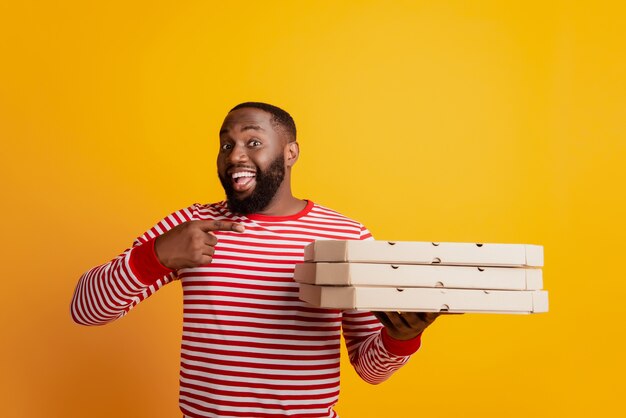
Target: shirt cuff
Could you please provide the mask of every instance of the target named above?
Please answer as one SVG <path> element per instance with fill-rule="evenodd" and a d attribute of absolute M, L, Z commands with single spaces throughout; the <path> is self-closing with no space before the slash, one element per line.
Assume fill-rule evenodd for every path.
<path fill-rule="evenodd" d="M 156 254 L 154 246 L 155 244 L 155 238 L 149 241 L 132 249 L 130 255 L 129 264 L 133 273 L 143 283 L 148 286 L 153 284 L 159 279 L 173 272 L 174 270 L 168 268 L 161 263 Z"/>
<path fill-rule="evenodd" d="M 383 328 L 381 332 L 382 334 L 382 341 L 385 348 L 389 352 L 397 356 L 409 356 L 416 352 L 420 348 L 421 344 L 421 333 L 417 336 L 409 340 L 399 340 L 395 339 L 388 335 L 386 328 Z"/>

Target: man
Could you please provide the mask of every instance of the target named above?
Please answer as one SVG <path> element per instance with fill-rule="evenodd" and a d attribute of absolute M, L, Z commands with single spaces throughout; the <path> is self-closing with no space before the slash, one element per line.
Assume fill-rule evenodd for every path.
<path fill-rule="evenodd" d="M 180 408 L 186 417 L 336 417 L 333 407 L 337 402 L 339 391 L 340 334 L 343 330 L 351 364 L 364 380 L 371 383 L 380 383 L 402 366 L 419 347 L 421 333 L 438 314 L 394 313 L 376 313 L 379 320 L 369 312 L 318 309 L 298 300 L 298 284 L 293 281 L 294 264 L 302 262 L 304 246 L 317 239 L 371 239 L 371 235 L 363 225 L 312 202 L 294 197 L 291 190 L 291 171 L 299 156 L 295 125 L 290 115 L 281 109 L 264 103 L 249 102 L 238 105 L 229 112 L 220 130 L 220 147 L 217 159 L 218 174 L 228 199 L 224 202 L 205 205 L 196 204 L 172 214 L 137 239 L 132 247 L 110 262 L 93 268 L 80 277 L 72 302 L 72 317 L 78 323 L 88 325 L 104 324 L 125 315 L 130 309 L 166 284 L 179 279 L 184 291 L 184 321 L 181 354 L 180 387 Z"/>

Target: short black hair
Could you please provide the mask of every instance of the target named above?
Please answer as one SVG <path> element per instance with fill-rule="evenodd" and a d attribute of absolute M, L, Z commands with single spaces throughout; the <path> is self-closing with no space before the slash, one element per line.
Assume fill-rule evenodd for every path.
<path fill-rule="evenodd" d="M 283 128 L 287 135 L 290 143 L 296 141 L 296 127 L 295 122 L 289 113 L 279 107 L 269 104 L 261 102 L 245 102 L 237 105 L 230 110 L 229 113 L 235 110 L 243 108 L 256 108 L 267 112 L 272 115 L 271 121 L 274 126 L 278 125 Z"/>

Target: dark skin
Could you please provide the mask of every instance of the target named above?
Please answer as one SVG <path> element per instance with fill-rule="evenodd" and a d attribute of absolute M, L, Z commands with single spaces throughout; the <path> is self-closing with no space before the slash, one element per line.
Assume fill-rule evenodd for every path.
<path fill-rule="evenodd" d="M 155 251 L 158 258 L 163 265 L 173 270 L 197 267 L 211 263 L 217 241 L 217 237 L 213 233 L 213 231 L 224 231 L 243 232 L 245 227 L 241 224 L 224 221 L 217 221 L 202 220 L 186 222 L 178 225 L 156 239 L 155 244 Z"/>
<path fill-rule="evenodd" d="M 230 112 L 226 117 L 220 130 L 220 150 L 217 157 L 218 174 L 232 179 L 236 197 L 241 199 L 250 195 L 256 185 L 255 174 L 258 170 L 265 170 L 279 154 L 283 154 L 285 165 L 285 178 L 268 205 L 258 213 L 270 216 L 287 216 L 295 214 L 304 209 L 307 202 L 293 196 L 291 188 L 291 170 L 299 156 L 299 148 L 297 142 L 291 141 L 281 126 L 271 123 L 272 114 L 256 108 L 242 108 Z M 157 238 L 155 242 L 155 251 L 162 264 L 174 270 L 197 267 L 211 263 L 217 239 L 213 231 L 243 232 L 245 227 L 241 224 L 225 221 L 191 221 L 179 225 Z M 393 312 L 374 312 L 376 316 L 386 328 L 390 337 L 400 340 L 409 340 L 421 334 L 437 317 L 439 313 Z"/>
<path fill-rule="evenodd" d="M 286 216 L 298 213 L 305 208 L 307 202 L 293 196 L 291 189 L 291 169 L 298 159 L 299 155 L 299 148 L 297 142 L 289 140 L 285 131 L 279 126 L 272 123 L 271 119 L 272 115 L 262 110 L 254 108 L 243 108 L 230 112 L 226 117 L 220 130 L 220 151 L 217 158 L 217 166 L 219 174 L 228 176 L 238 171 L 254 172 L 258 169 L 263 170 L 268 168 L 271 163 L 282 152 L 285 162 L 285 175 L 284 180 L 268 205 L 258 213 L 270 216 Z M 236 197 L 240 199 L 249 195 L 255 186 L 254 177 L 247 186 L 237 193 Z"/>
<path fill-rule="evenodd" d="M 414 338 L 421 334 L 440 314 L 439 312 L 372 312 L 387 329 L 388 335 L 397 340 L 409 340 Z"/>

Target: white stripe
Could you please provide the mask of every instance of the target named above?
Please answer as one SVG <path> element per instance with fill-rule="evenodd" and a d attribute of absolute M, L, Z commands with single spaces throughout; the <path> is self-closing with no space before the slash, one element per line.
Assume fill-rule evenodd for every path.
<path fill-rule="evenodd" d="M 340 350 L 339 346 L 326 349 L 302 350 L 295 350 L 289 347 L 290 345 L 285 344 L 281 341 L 269 341 L 265 339 L 257 339 L 247 338 L 243 342 L 251 341 L 257 343 L 273 344 L 274 345 L 279 344 L 283 345 L 286 349 L 266 348 L 253 347 L 245 345 L 236 345 L 226 346 L 222 343 L 216 344 L 191 341 L 183 339 L 184 344 L 202 351 L 215 350 L 224 350 L 231 349 L 235 351 L 239 351 L 252 354 L 256 353 L 261 354 L 277 355 L 296 356 L 312 356 L 339 355 Z M 190 355 L 196 355 L 199 351 L 183 348 L 180 352 Z M 304 341 L 300 346 L 310 346 L 311 342 Z M 231 337 L 228 341 L 235 342 L 241 342 Z M 296 346 L 291 344 L 292 347 Z"/>
<path fill-rule="evenodd" d="M 281 283 L 289 283 L 293 282 L 293 272 L 278 272 L 266 271 L 268 272 L 249 270 L 240 270 L 235 267 L 240 261 L 224 260 L 224 263 L 232 265 L 234 267 L 216 267 L 213 265 L 208 268 L 204 268 L 203 272 L 210 273 L 210 275 L 204 276 L 184 275 L 186 276 L 182 278 L 184 283 L 185 280 L 193 280 L 206 281 L 212 278 L 217 277 L 223 278 L 218 274 L 229 274 L 233 275 L 235 274 L 247 276 L 264 277 L 271 279 L 290 279 L 290 281 L 281 281 Z M 194 273 L 196 272 L 194 270 L 183 269 L 179 270 L 179 275 Z M 224 280 L 230 280 L 232 277 L 223 277 Z M 273 267 L 284 269 L 284 266 L 278 266 Z"/>
<path fill-rule="evenodd" d="M 195 326 L 196 329 L 201 328 L 202 332 L 183 331 L 183 336 L 206 338 L 208 332 L 210 336 L 212 330 L 217 331 L 242 332 L 253 332 L 271 335 L 293 335 L 295 331 L 288 329 L 264 328 L 260 328 L 252 326 L 238 326 L 218 324 L 216 325 L 210 323 L 202 324 L 202 327 Z M 340 333 L 340 329 L 335 330 L 311 331 L 299 331 L 298 335 L 309 337 L 318 336 L 338 336 Z M 265 341 L 273 339 L 265 337 Z"/>
<path fill-rule="evenodd" d="M 268 290 L 244 288 L 221 286 L 212 285 L 198 289 L 211 292 L 227 292 L 235 294 L 240 294 L 244 297 L 265 296 L 272 296 L 277 297 L 282 296 L 293 297 L 298 295 L 298 286 L 289 286 L 288 285 L 283 287 L 291 287 L 291 290 Z M 211 295 L 210 293 L 206 295 L 188 295 L 190 300 L 194 297 L 198 296 L 210 299 Z M 186 288 L 184 292 L 188 293 L 191 289 Z M 267 303 L 272 303 L 271 301 Z"/>
<path fill-rule="evenodd" d="M 249 279 L 233 277 L 223 277 L 216 274 L 211 276 L 205 277 L 201 279 L 198 277 L 186 277 L 182 280 L 184 284 L 185 291 L 190 291 L 205 290 L 208 288 L 212 288 L 212 281 L 225 281 L 231 284 L 240 284 L 246 286 L 282 287 L 292 287 L 297 290 L 300 286 L 298 284 L 292 281 L 289 282 Z M 193 284 L 187 282 L 189 282 L 196 282 Z"/>
<path fill-rule="evenodd" d="M 260 258 L 259 261 L 252 261 L 237 259 L 238 260 L 220 258 L 221 253 L 217 250 L 212 263 L 229 264 L 233 264 L 232 268 L 226 268 L 226 271 L 234 271 L 238 273 L 246 274 L 246 270 L 239 270 L 238 267 L 245 266 L 254 267 L 260 269 L 273 269 L 290 270 L 289 272 L 277 273 L 270 273 L 272 274 L 285 275 L 279 277 L 293 277 L 293 270 L 296 263 L 301 263 L 303 259 L 286 261 L 283 263 L 271 263 L 263 262 L 263 260 L 272 259 L 271 257 Z M 196 271 L 213 272 L 214 270 L 210 267 L 203 267 L 202 270 L 198 269 L 194 269 L 194 273 Z M 249 275 L 256 275 L 256 271 L 250 270 Z"/>
<path fill-rule="evenodd" d="M 322 322 L 293 319 L 274 319 L 250 317 L 234 316 L 220 316 L 220 320 L 225 321 L 243 321 L 252 324 L 262 324 L 288 326 L 295 326 L 314 327 L 327 328 L 338 327 L 342 324 L 339 320 L 330 322 L 331 321 L 326 321 Z M 216 315 L 198 314 L 194 314 L 190 313 L 185 316 L 183 326 L 196 326 L 203 325 L 206 323 L 201 321 L 209 319 L 213 319 Z M 192 319 L 201 320 L 197 322 L 191 322 Z"/>
<path fill-rule="evenodd" d="M 240 240 L 236 243 L 232 243 L 226 242 L 221 241 L 218 235 L 218 246 L 220 250 L 233 249 L 231 250 L 258 251 L 273 253 L 279 253 L 288 254 L 294 257 L 302 257 L 303 253 L 303 248 L 282 248 L 266 247 L 261 244 L 259 245 L 252 245 L 248 239 Z M 242 255 L 248 255 L 248 253 L 242 253 Z M 264 239 L 263 243 L 268 243 Z"/>
<path fill-rule="evenodd" d="M 288 376 L 285 380 L 270 378 L 255 378 L 246 376 L 245 379 L 246 383 L 251 384 L 287 385 L 297 387 L 307 387 L 313 385 L 320 385 L 333 384 L 338 382 L 340 378 L 320 379 L 304 379 L 300 380 L 296 379 L 289 379 Z M 184 364 L 181 364 L 181 370 L 188 374 L 199 378 L 223 380 L 229 382 L 234 382 L 237 386 L 240 385 L 243 378 L 240 376 L 235 376 L 220 374 L 202 372 L 185 368 Z M 181 382 L 184 380 L 181 376 Z"/>
<path fill-rule="evenodd" d="M 234 392 L 266 394 L 274 394 L 279 395 L 283 393 L 283 389 L 260 388 L 251 386 L 247 386 L 245 381 L 242 381 L 238 386 L 224 385 L 218 388 Z M 322 389 L 311 389 L 307 386 L 296 387 L 292 386 L 289 390 L 289 395 L 294 395 L 309 394 L 313 396 L 318 395 L 327 395 L 329 400 L 337 397 L 337 395 L 332 395 L 331 392 L 337 391 L 338 387 L 330 387 Z M 191 378 L 181 377 L 180 381 L 190 383 L 212 389 L 216 389 L 213 384 Z M 192 392 L 203 396 L 204 392 Z M 273 385 L 280 384 L 279 382 L 274 381 Z M 191 391 L 194 389 L 188 389 Z"/>
<path fill-rule="evenodd" d="M 204 295 L 184 295 L 184 301 L 190 301 L 194 300 L 199 301 L 203 301 L 210 305 L 212 300 L 220 302 L 238 302 L 253 303 L 261 305 L 265 305 L 265 309 L 271 309 L 272 306 L 305 306 L 306 303 L 298 300 L 290 301 L 256 299 L 249 297 L 216 296 Z"/>
<path fill-rule="evenodd" d="M 282 400 L 278 399 L 250 397 L 251 396 L 228 396 L 213 394 L 207 391 L 201 391 L 191 388 L 186 388 L 184 392 L 192 393 L 202 397 L 212 399 L 230 402 L 249 402 L 261 405 L 266 405 L 270 407 L 274 406 L 278 410 L 282 406 L 299 406 L 303 407 L 311 405 L 311 399 L 307 399 L 297 400 L 293 399 L 289 400 L 285 399 Z M 324 404 L 333 403 L 337 398 L 337 396 L 333 394 L 325 398 L 317 399 L 314 401 L 320 404 Z M 264 392 L 256 392 L 260 394 Z M 279 391 L 274 393 L 280 393 Z M 189 383 L 194 383 L 194 381 Z"/>
<path fill-rule="evenodd" d="M 232 373 L 247 373 L 272 375 L 267 379 L 276 381 L 283 379 L 290 382 L 291 381 L 290 376 L 315 376 L 323 374 L 338 373 L 340 369 L 338 365 L 331 367 L 324 367 L 314 370 L 272 369 L 227 365 L 211 362 L 209 363 L 183 359 L 181 362 L 181 367 L 190 366 L 194 366 L 207 367 L 207 365 L 216 370 L 223 370 Z M 222 376 L 223 375 L 215 371 L 212 375 Z"/>
<path fill-rule="evenodd" d="M 328 318 L 338 322 L 341 316 L 330 311 L 320 310 L 317 312 L 310 312 L 302 311 L 298 309 L 269 312 L 265 309 L 261 309 L 249 307 L 230 306 L 226 305 L 221 305 L 214 308 L 216 310 L 232 312 L 239 312 L 253 314 L 289 316 L 307 317 L 316 318 Z M 200 318 L 206 318 L 205 314 L 188 314 L 185 316 Z M 186 306 L 187 309 L 201 309 L 202 306 L 190 305 Z M 243 316 L 243 320 L 248 320 L 249 316 Z M 306 305 L 302 305 L 298 307 L 305 306 Z"/>
<path fill-rule="evenodd" d="M 339 364 L 339 359 L 332 358 L 316 360 L 304 360 L 300 358 L 287 358 L 285 357 L 278 359 L 265 358 L 261 360 L 259 359 L 243 357 L 238 354 L 236 355 L 226 355 L 203 352 L 194 352 L 193 356 L 206 359 L 205 361 L 199 362 L 182 358 L 181 361 L 187 364 L 193 364 L 201 366 L 214 363 L 214 360 L 249 362 L 255 362 L 262 363 L 265 365 L 277 365 L 288 366 L 293 364 L 297 365 L 316 366 L 320 366 L 320 369 L 328 369 L 337 367 Z M 270 369 L 264 367 L 263 370 Z"/>
<path fill-rule="evenodd" d="M 308 413 L 319 415 L 320 418 L 333 417 L 323 408 L 314 408 L 303 410 L 284 411 L 275 411 L 262 408 L 239 408 L 227 406 L 215 405 L 200 401 L 185 395 L 181 393 L 180 398 L 186 409 L 188 409 L 199 416 L 206 417 L 213 416 L 211 415 L 206 415 L 207 413 L 192 406 L 193 404 L 222 411 L 219 416 L 228 416 L 228 411 L 250 414 L 246 416 L 252 417 L 256 414 L 263 414 L 265 415 L 275 413 L 277 417 L 294 415 Z"/>

